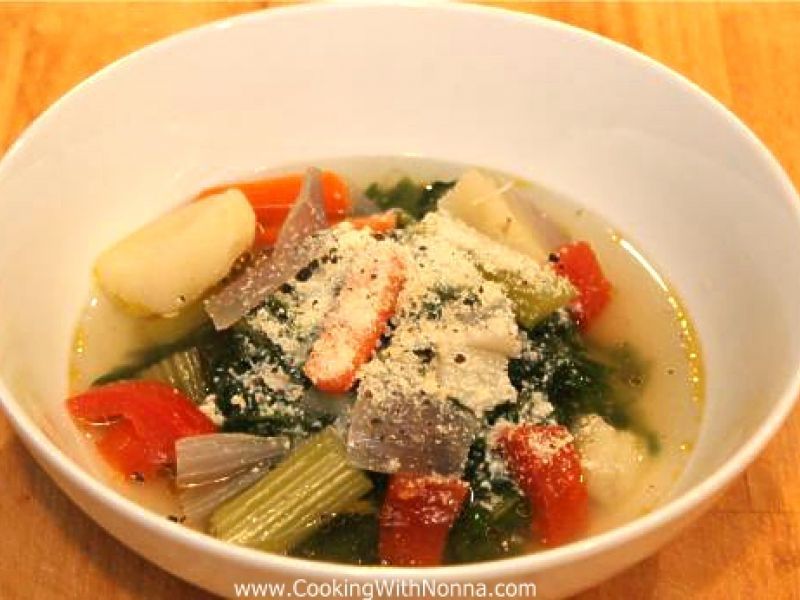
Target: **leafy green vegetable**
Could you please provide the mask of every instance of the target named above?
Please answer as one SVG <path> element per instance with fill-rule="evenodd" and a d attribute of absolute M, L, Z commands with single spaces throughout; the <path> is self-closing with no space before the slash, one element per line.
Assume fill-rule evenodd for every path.
<path fill-rule="evenodd" d="M 230 329 L 220 332 L 200 348 L 210 379 L 210 385 L 218 409 L 225 419 L 221 429 L 226 432 L 241 432 L 267 436 L 285 434 L 304 436 L 322 429 L 334 420 L 333 415 L 324 415 L 290 398 L 282 391 L 271 388 L 259 373 L 281 371 L 294 383 L 307 389 L 310 385 L 301 368 L 272 341 L 247 326 L 245 320 Z"/>
<path fill-rule="evenodd" d="M 614 427 L 633 431 L 644 438 L 651 453 L 659 451 L 659 441 L 654 432 L 643 423 L 637 412 L 636 403 L 647 381 L 648 366 L 628 343 L 607 348 L 589 345 L 583 340 L 575 323 L 560 311 L 533 328 L 527 330 L 527 347 L 523 357 L 509 360 L 509 378 L 520 394 L 517 403 L 500 405 L 486 416 L 489 424 L 502 417 L 517 423 L 524 416 L 534 392 L 543 392 L 554 407 L 556 421 L 569 427 L 581 416 L 592 413 L 599 415 Z"/>
<path fill-rule="evenodd" d="M 349 464 L 344 444 L 335 431 L 329 428 L 313 437 L 296 449 L 281 463 L 245 492 L 221 505 L 212 514 L 209 520 L 209 531 L 215 536 L 226 541 L 274 552 L 286 552 L 305 540 L 321 527 L 325 516 L 341 512 L 372 489 L 372 483 L 366 475 Z"/>
<path fill-rule="evenodd" d="M 533 392 L 543 392 L 554 407 L 556 421 L 569 427 L 579 417 L 588 413 L 599 414 L 615 427 L 626 428 L 631 422 L 628 403 L 614 394 L 611 383 L 612 367 L 592 359 L 575 323 L 563 313 L 557 313 L 527 332 L 527 348 L 522 357 L 509 360 L 509 378 L 520 393 L 520 401 L 511 406 L 500 407 L 493 416 L 519 420 L 519 411 L 524 411 L 528 400 Z"/>
<path fill-rule="evenodd" d="M 502 493 L 495 495 L 492 503 L 487 505 L 480 502 L 473 501 L 465 507 L 451 530 L 446 551 L 447 561 L 457 563 L 491 560 L 522 554 L 530 539 L 531 512 L 527 500 L 509 485 Z"/>
<path fill-rule="evenodd" d="M 419 184 L 407 177 L 402 179 L 393 186 L 386 187 L 376 183 L 371 184 L 365 192 L 366 196 L 374 202 L 383 210 L 394 208 L 399 209 L 416 219 L 420 219 L 429 212 L 436 209 L 439 198 L 453 186 L 455 182 L 436 181 L 426 184 Z"/>
<path fill-rule="evenodd" d="M 302 543 L 291 552 L 292 556 L 310 559 L 362 565 L 367 564 L 378 564 L 380 560 L 378 554 L 378 543 L 379 527 L 377 515 L 373 514 L 348 514 L 338 514 L 328 521 L 306 541 Z"/>

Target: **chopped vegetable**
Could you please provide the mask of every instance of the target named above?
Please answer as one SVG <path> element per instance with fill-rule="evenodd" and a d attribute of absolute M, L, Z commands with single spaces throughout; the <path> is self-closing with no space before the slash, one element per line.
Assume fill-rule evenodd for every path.
<path fill-rule="evenodd" d="M 578 291 L 578 298 L 569 307 L 582 329 L 588 328 L 602 312 L 611 298 L 611 284 L 605 277 L 595 254 L 589 244 L 585 242 L 577 242 L 560 248 L 556 254 L 557 260 L 554 265 L 555 270 L 560 274 L 568 278 Z"/>
<path fill-rule="evenodd" d="M 438 473 L 445 475 L 458 475 L 463 471 L 470 445 L 480 422 L 467 410 L 450 401 L 443 401 L 421 395 L 412 398 L 397 393 L 385 399 L 377 398 L 366 390 L 359 397 L 352 411 L 348 437 L 348 455 L 353 464 L 362 468 L 383 473 L 393 473 L 399 471 L 412 471 L 423 474 Z"/>
<path fill-rule="evenodd" d="M 228 274 L 236 259 L 252 246 L 255 233 L 255 215 L 245 197 L 238 191 L 233 190 L 179 208 L 141 228 L 104 252 L 95 264 L 95 272 L 99 283 L 104 290 L 134 312 L 144 314 L 173 315 L 199 298 Z"/>
<path fill-rule="evenodd" d="M 380 527 L 379 552 L 381 560 L 384 564 L 396 566 L 434 566 L 441 565 L 449 531 L 458 516 L 469 489 L 467 483 L 458 479 L 402 473 L 392 476 L 379 517 Z"/>
<path fill-rule="evenodd" d="M 532 232 L 545 250 L 550 251 L 560 247 L 570 242 L 570 237 L 560 225 L 539 209 L 539 195 L 537 187 L 525 182 L 519 182 L 515 181 L 513 186 L 505 194 L 524 226 Z"/>
<path fill-rule="evenodd" d="M 196 403 L 200 403 L 207 395 L 207 384 L 198 348 L 194 347 L 189 349 L 173 353 L 160 361 L 140 371 L 137 378 L 147 380 L 163 382 L 177 389 L 185 394 Z"/>
<path fill-rule="evenodd" d="M 220 193 L 232 188 L 237 189 L 244 193 L 254 210 L 259 226 L 257 241 L 258 245 L 273 245 L 277 240 L 279 232 L 302 188 L 304 174 L 293 174 L 214 187 L 199 194 L 201 199 L 214 194 Z M 322 198 L 328 222 L 335 223 L 341 220 L 349 211 L 351 204 L 348 187 L 344 180 L 335 173 L 325 170 L 321 174 Z"/>
<path fill-rule="evenodd" d="M 504 271 L 492 272 L 481 269 L 483 276 L 487 279 L 500 284 L 504 292 L 513 305 L 516 318 L 522 327 L 529 328 L 534 326 L 557 310 L 567 305 L 575 296 L 574 290 L 569 286 L 541 286 L 533 285 L 518 274 L 511 271 Z"/>
<path fill-rule="evenodd" d="M 398 224 L 398 213 L 394 210 L 389 210 L 384 212 L 365 216 L 351 217 L 347 220 L 357 229 L 365 228 L 369 228 L 375 233 L 385 233 L 394 230 Z"/>
<path fill-rule="evenodd" d="M 218 329 L 225 329 L 238 321 L 248 312 L 263 302 L 269 294 L 312 260 L 319 251 L 319 247 L 307 238 L 327 226 L 322 196 L 321 175 L 317 169 L 311 168 L 307 171 L 302 189 L 282 227 L 272 253 L 263 253 L 239 276 L 217 293 L 205 301 L 205 308 Z"/>
<path fill-rule="evenodd" d="M 216 333 L 213 339 L 201 346 L 217 411 L 224 419 L 221 429 L 226 432 L 241 432 L 264 436 L 290 435 L 294 438 L 304 437 L 329 425 L 339 414 L 332 411 L 322 411 L 313 401 L 306 402 L 304 397 L 310 383 L 291 357 L 267 337 L 258 333 L 243 321 L 232 328 Z M 275 385 L 276 377 L 282 385 Z"/>
<path fill-rule="evenodd" d="M 189 487 L 222 481 L 236 473 L 262 463 L 278 460 L 288 452 L 291 442 L 286 436 L 274 437 L 266 437 L 237 433 L 215 433 L 184 438 L 176 443 L 177 466 L 176 473 L 176 484 L 180 487 Z"/>
<path fill-rule="evenodd" d="M 210 530 L 213 535 L 227 541 L 275 552 L 286 552 L 312 535 L 322 524 L 323 516 L 339 512 L 371 490 L 372 484 L 363 473 L 349 465 L 343 444 L 335 430 L 327 429 L 309 440 L 291 453 L 288 457 L 251 488 L 219 507 L 210 517 Z"/>
<path fill-rule="evenodd" d="M 394 312 L 397 299 L 405 280 L 405 264 L 397 250 L 389 246 L 378 246 L 372 254 L 360 256 L 356 259 L 337 298 L 336 305 L 324 320 L 321 334 L 314 344 L 304 368 L 306 374 L 318 389 L 331 393 L 344 393 L 354 385 L 357 369 L 372 356 L 389 319 Z"/>
<path fill-rule="evenodd" d="M 607 506 L 623 501 L 633 489 L 647 465 L 648 451 L 645 441 L 633 432 L 615 429 L 597 415 L 587 415 L 578 420 L 574 429 L 577 447 L 580 453 L 589 494 L 594 501 Z"/>
<path fill-rule="evenodd" d="M 74 418 L 94 424 L 104 424 L 107 430 L 98 444 L 98 448 L 109 463 L 126 475 L 152 475 L 161 467 L 175 464 L 175 443 L 180 438 L 214 432 L 216 427 L 188 398 L 170 386 L 159 382 L 125 381 L 91 389 L 68 400 L 68 409 Z"/>
<path fill-rule="evenodd" d="M 264 476 L 270 466 L 257 464 L 220 481 L 196 486 L 178 488 L 179 502 L 184 516 L 188 522 L 195 525 L 206 526 L 209 517 L 215 509 L 230 499 L 250 488 Z"/>
<path fill-rule="evenodd" d="M 519 401 L 513 405 L 504 407 L 496 414 L 516 422 L 516 413 L 524 409 L 532 392 L 543 392 L 555 409 L 554 416 L 558 422 L 569 427 L 579 416 L 588 412 L 601 414 L 617 427 L 626 427 L 631 423 L 627 404 L 613 394 L 611 383 L 611 370 L 607 365 L 592 359 L 575 323 L 562 310 L 525 333 L 525 346 L 520 357 L 510 359 L 508 367 L 509 378 L 520 393 Z"/>
<path fill-rule="evenodd" d="M 369 186 L 365 192 L 366 196 L 380 208 L 385 210 L 394 208 L 402 211 L 414 219 L 420 219 L 426 214 L 436 209 L 439 199 L 453 186 L 454 182 L 435 181 L 428 184 L 418 184 L 407 178 L 403 178 L 391 187 L 385 187 L 375 183 Z"/>
<path fill-rule="evenodd" d="M 477 170 L 471 170 L 464 173 L 458 180 L 456 184 L 439 202 L 439 209 L 471 226 L 492 239 L 531 257 L 537 262 L 542 263 L 547 259 L 547 251 L 541 242 L 521 218 L 519 209 L 505 193 L 505 189 L 488 176 Z"/>
<path fill-rule="evenodd" d="M 534 509 L 533 531 L 544 545 L 552 546 L 568 542 L 584 531 L 588 520 L 588 495 L 582 472 L 580 457 L 574 445 L 572 436 L 566 428 L 558 425 L 542 425 L 523 424 L 508 427 L 499 434 L 497 442 L 506 459 L 509 469 L 520 487 L 529 499 Z"/>
<path fill-rule="evenodd" d="M 523 554 L 530 540 L 531 511 L 526 499 L 510 486 L 506 487 L 492 502 L 471 501 L 467 504 L 452 528 L 448 541 L 446 553 L 449 562 L 459 563 L 492 560 Z"/>
<path fill-rule="evenodd" d="M 194 436 L 179 440 L 176 444 L 177 465 L 176 482 L 185 516 L 192 522 L 201 523 L 221 503 L 239 493 L 260 479 L 268 468 L 288 452 L 290 445 L 288 437 L 275 437 L 269 438 L 236 433 L 230 434 L 223 433 Z"/>

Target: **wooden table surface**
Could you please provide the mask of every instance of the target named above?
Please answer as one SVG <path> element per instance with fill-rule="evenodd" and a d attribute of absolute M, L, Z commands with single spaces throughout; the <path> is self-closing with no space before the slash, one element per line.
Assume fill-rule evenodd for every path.
<path fill-rule="evenodd" d="M 540 4 L 513 2 L 506 7 L 538 13 L 590 29 L 634 47 L 688 76 L 737 113 L 771 148 L 796 183 L 800 185 L 800 3 L 767 4 L 713 3 Z M 800 412 L 796 412 L 762 457 L 735 483 L 713 510 L 658 554 L 579 598 L 800 598 Z M 130 552 L 81 513 L 38 468 L 0 416 L 0 599 L 15 600 L 104 598 L 110 600 L 134 598 L 167 599 L 209 598 L 207 594 L 174 578 Z M 40 112 L 79 81 L 120 56 L 167 35 L 204 22 L 263 7 L 266 3 L 103 4 L 0 4 L 0 154 Z"/>

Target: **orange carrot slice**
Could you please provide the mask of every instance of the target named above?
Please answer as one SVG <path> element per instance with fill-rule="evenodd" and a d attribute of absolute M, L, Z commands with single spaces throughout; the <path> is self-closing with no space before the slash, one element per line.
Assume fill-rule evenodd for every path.
<path fill-rule="evenodd" d="M 301 189 L 304 175 L 299 173 L 251 181 L 239 182 L 215 186 L 205 190 L 198 195 L 198 200 L 231 188 L 236 188 L 243 192 L 253 207 L 259 226 L 256 245 L 271 245 L 275 243 L 279 231 Z M 323 199 L 327 218 L 332 224 L 341 221 L 350 209 L 351 201 L 347 184 L 338 174 L 324 170 L 322 178 Z"/>
<path fill-rule="evenodd" d="M 405 265 L 397 249 L 380 243 L 374 252 L 360 256 L 354 263 L 339 294 L 335 305 L 324 320 L 321 334 L 313 345 L 304 369 L 306 374 L 318 389 L 331 393 L 344 393 L 354 385 L 357 369 L 371 358 L 389 319 L 395 311 L 397 299 L 405 281 Z"/>
<path fill-rule="evenodd" d="M 397 227 L 397 212 L 390 210 L 385 212 L 376 214 L 358 217 L 351 217 L 347 219 L 356 229 L 368 228 L 377 233 L 385 233 L 394 229 Z"/>

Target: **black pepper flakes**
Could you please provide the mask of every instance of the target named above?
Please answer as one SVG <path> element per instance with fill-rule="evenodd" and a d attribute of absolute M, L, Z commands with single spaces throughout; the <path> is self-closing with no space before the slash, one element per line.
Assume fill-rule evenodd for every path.
<path fill-rule="evenodd" d="M 423 364 L 429 364 L 434 359 L 435 355 L 434 351 L 431 347 L 422 348 L 414 349 L 412 352 L 420 359 Z"/>
<path fill-rule="evenodd" d="M 309 264 L 298 271 L 295 277 L 298 281 L 303 282 L 307 281 L 319 267 L 319 262 L 316 258 L 309 263 Z"/>

